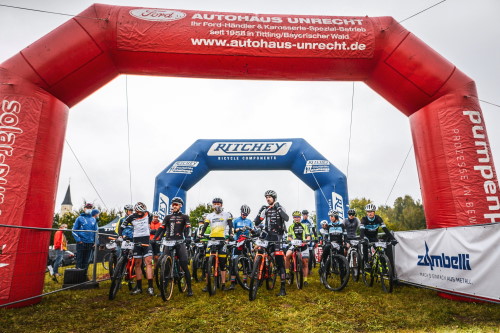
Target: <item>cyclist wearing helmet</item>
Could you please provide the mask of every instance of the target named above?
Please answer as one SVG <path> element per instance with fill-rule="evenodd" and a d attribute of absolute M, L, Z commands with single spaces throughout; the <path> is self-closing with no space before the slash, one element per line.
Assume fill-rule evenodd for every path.
<path fill-rule="evenodd" d="M 381 217 L 375 214 L 376 208 L 374 204 L 370 203 L 365 206 L 366 216 L 362 217 L 360 227 L 360 235 L 361 241 L 365 244 L 368 242 L 378 242 L 378 230 L 380 226 L 387 236 L 387 240 L 394 244 L 393 245 L 397 242 L 384 223 Z M 368 258 L 368 246 L 363 246 L 363 252 L 364 258 Z M 364 263 L 367 264 L 367 261 Z"/>
<path fill-rule="evenodd" d="M 323 248 L 323 251 L 321 259 L 323 265 L 330 253 L 332 247 L 331 242 L 334 242 L 338 244 L 342 247 L 344 242 L 346 233 L 344 224 L 339 220 L 339 213 L 336 211 L 329 211 L 330 221 L 328 231 L 325 235 L 324 233 L 325 240 L 325 244 Z"/>
<path fill-rule="evenodd" d="M 255 218 L 254 222 L 256 226 L 261 225 L 268 234 L 267 239 L 269 241 L 281 241 L 285 231 L 285 223 L 290 219 L 283 207 L 276 201 L 277 197 L 277 193 L 273 190 L 269 190 L 265 192 L 265 194 L 267 205 L 262 206 L 257 217 Z M 285 286 L 286 282 L 284 255 L 282 248 L 276 248 L 276 244 L 272 244 L 270 247 L 270 251 L 275 253 L 275 258 L 277 267 L 280 273 L 281 283 L 280 291 L 277 296 L 285 296 L 286 294 Z"/>
<path fill-rule="evenodd" d="M 217 240 L 224 240 L 227 236 L 232 235 L 233 231 L 232 215 L 228 212 L 223 212 L 223 199 L 216 197 L 212 201 L 214 212 L 207 215 L 201 234 L 202 236 L 205 232 L 207 227 L 210 225 L 211 230 L 209 238 Z M 221 276 L 221 289 L 225 291 L 227 252 L 226 244 L 220 244 L 218 251 L 220 260 Z M 206 253 L 206 257 L 210 257 L 210 253 Z M 228 235 L 226 235 L 226 229 L 228 226 Z M 206 285 L 203 291 L 207 291 Z"/>
<path fill-rule="evenodd" d="M 345 226 L 347 234 L 347 239 L 349 240 L 358 238 L 357 237 L 356 233 L 358 226 L 359 228 L 360 223 L 359 219 L 356 216 L 356 211 L 353 209 L 349 209 L 348 212 L 348 217 L 343 220 L 343 222 Z"/>
<path fill-rule="evenodd" d="M 293 222 L 288 229 L 288 240 L 298 240 L 309 241 L 311 240 L 311 236 L 308 225 L 302 222 L 301 221 L 301 215 L 300 211 L 294 211 L 292 214 Z M 307 243 L 306 244 L 302 243 L 304 244 L 300 248 L 302 255 L 302 266 L 304 281 L 304 285 L 308 285 L 307 279 L 309 268 L 308 264 L 310 255 Z M 288 272 L 290 266 L 290 262 L 292 255 L 292 247 L 288 249 L 286 253 L 285 266 L 286 271 Z"/>
<path fill-rule="evenodd" d="M 156 266 L 159 257 L 160 251 L 160 244 L 155 241 L 155 235 L 158 229 L 161 225 L 161 221 L 159 219 L 159 212 L 156 211 L 152 213 L 152 220 L 150 224 L 150 243 L 152 247 L 154 261 Z"/>
<path fill-rule="evenodd" d="M 118 236 L 120 232 L 120 228 L 123 222 L 127 217 L 133 213 L 133 205 L 127 204 L 124 206 L 124 210 L 125 216 L 120 218 L 116 224 L 115 228 L 115 232 Z M 122 234 L 124 239 L 132 239 L 133 237 L 133 226 L 129 226 L 123 230 Z M 116 247 L 118 257 L 121 256 L 121 243 L 117 243 L 117 249 Z"/>
<path fill-rule="evenodd" d="M 311 237 L 312 241 L 310 242 L 308 247 L 310 258 L 308 262 L 309 267 L 309 273 L 310 271 L 311 273 L 314 260 L 314 245 L 315 245 L 313 241 L 317 240 L 318 236 L 316 231 L 316 227 L 314 222 L 308 219 L 309 214 L 308 210 L 303 210 L 302 213 L 302 219 L 301 223 L 306 224 L 308 227 L 311 233 Z"/>
<path fill-rule="evenodd" d="M 345 254 L 347 257 L 347 252 L 350 246 L 349 240 L 353 240 L 357 239 L 357 235 L 356 232 L 360 224 L 359 220 L 356 216 L 356 211 L 353 209 L 349 209 L 348 212 L 348 217 L 343 220 L 343 223 L 345 226 L 347 234 L 346 243 Z"/>
<path fill-rule="evenodd" d="M 245 204 L 240 207 L 241 212 L 240 216 L 233 220 L 233 224 L 235 235 L 234 239 L 239 242 L 250 236 L 250 230 L 253 229 L 253 222 L 247 218 L 251 211 L 250 207 Z M 235 289 L 236 283 L 236 278 L 234 270 L 234 267 L 230 267 L 232 271 L 231 274 L 231 283 L 228 289 L 231 290 Z M 241 254 L 242 250 L 237 247 L 234 247 L 232 256 L 235 258 Z"/>
<path fill-rule="evenodd" d="M 153 253 L 152 248 L 149 242 L 150 234 L 149 225 L 152 219 L 151 215 L 147 210 L 146 204 L 139 202 L 133 207 L 135 212 L 127 217 L 120 227 L 119 235 L 123 236 L 123 230 L 128 226 L 133 226 L 133 242 L 135 243 L 133 252 L 133 256 L 135 259 L 135 268 L 137 284 L 135 289 L 130 292 L 134 295 L 142 293 L 142 271 L 141 267 L 143 257 L 146 264 L 146 275 L 148 282 L 147 292 L 150 296 L 154 296 L 153 281 L 152 258 Z"/>
<path fill-rule="evenodd" d="M 160 240 L 164 235 L 167 240 L 181 240 L 190 237 L 190 223 L 189 216 L 182 213 L 181 208 L 184 204 L 183 200 L 179 197 L 174 197 L 171 202 L 171 214 L 165 216 L 165 217 L 155 236 L 155 240 Z M 185 275 L 187 286 L 187 296 L 193 296 L 190 272 L 188 268 L 188 258 L 186 244 L 183 242 L 176 242 L 176 248 L 180 266 L 185 273 Z"/>

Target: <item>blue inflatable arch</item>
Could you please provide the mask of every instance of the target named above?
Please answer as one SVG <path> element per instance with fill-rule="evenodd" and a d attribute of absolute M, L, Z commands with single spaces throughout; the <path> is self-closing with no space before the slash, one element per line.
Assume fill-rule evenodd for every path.
<path fill-rule="evenodd" d="M 198 140 L 160 173 L 156 176 L 155 187 L 155 194 L 153 208 L 160 212 L 161 218 L 168 213 L 170 205 L 170 200 L 176 196 L 181 197 L 186 203 L 186 193 L 191 188 L 207 174 L 213 170 L 290 170 L 315 192 L 317 222 L 328 218 L 328 210 L 334 208 L 343 216 L 347 210 L 348 200 L 347 181 L 345 175 L 303 139 L 296 138 L 292 139 L 236 140 L 214 140 L 202 139 Z M 182 209 L 185 213 L 186 204 Z"/>

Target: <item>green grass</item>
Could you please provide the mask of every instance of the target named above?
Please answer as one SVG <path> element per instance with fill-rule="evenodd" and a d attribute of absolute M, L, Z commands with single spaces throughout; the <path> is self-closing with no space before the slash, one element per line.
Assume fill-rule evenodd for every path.
<path fill-rule="evenodd" d="M 277 290 L 267 291 L 264 286 L 253 303 L 248 300 L 248 293 L 239 288 L 233 291 L 219 292 L 213 298 L 201 291 L 203 283 L 194 283 L 194 297 L 188 298 L 175 289 L 173 299 L 164 303 L 160 297 L 150 297 L 146 295 L 130 296 L 125 284 L 113 302 L 108 300 L 109 281 L 101 282 L 99 289 L 66 291 L 47 296 L 37 305 L 16 309 L 0 309 L 0 332 L 154 332 L 339 332 L 370 332 L 374 331 L 431 332 L 500 332 L 500 306 L 495 304 L 455 302 L 438 297 L 435 292 L 408 286 L 397 286 L 392 294 L 384 294 L 378 284 L 372 288 L 350 281 L 346 289 L 341 292 L 330 292 L 320 285 L 316 270 L 309 279 L 310 285 L 301 291 L 292 286 L 287 286 L 287 297 L 275 297 Z M 48 279 L 46 290 L 53 289 L 55 284 Z"/>

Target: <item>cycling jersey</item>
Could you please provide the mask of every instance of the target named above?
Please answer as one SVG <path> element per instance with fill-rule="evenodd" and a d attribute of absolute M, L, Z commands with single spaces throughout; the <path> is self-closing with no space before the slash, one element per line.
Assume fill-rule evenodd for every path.
<path fill-rule="evenodd" d="M 205 229 L 210 225 L 211 230 L 210 234 L 210 238 L 225 238 L 225 233 L 226 227 L 229 226 L 229 233 L 231 233 L 233 228 L 232 219 L 232 215 L 229 213 L 224 211 L 220 213 L 211 212 L 213 213 L 208 214 L 205 221 L 204 226 L 203 232 L 205 232 Z"/>
<path fill-rule="evenodd" d="M 125 227 L 122 232 L 122 236 L 132 239 L 133 237 L 133 226 L 132 226 L 128 225 L 130 226 Z M 120 234 L 120 229 L 123 223 L 128 216 L 124 216 L 126 217 L 121 217 L 116 225 L 115 230 L 116 234 Z"/>
<path fill-rule="evenodd" d="M 149 239 L 150 233 L 149 224 L 152 218 L 149 212 L 145 212 L 143 216 L 140 216 L 136 213 L 128 216 L 122 224 L 120 228 L 120 235 L 123 235 L 123 229 L 129 226 L 133 226 L 133 238 L 146 237 Z"/>
<path fill-rule="evenodd" d="M 288 221 L 289 217 L 286 213 L 285 209 L 277 204 L 276 202 L 273 206 L 267 207 L 263 209 L 258 217 L 254 221 L 256 225 L 264 223 L 264 227 L 267 232 L 274 238 L 277 236 L 282 236 L 285 231 L 285 222 Z"/>
<path fill-rule="evenodd" d="M 184 239 L 189 237 L 189 228 L 191 227 L 189 217 L 188 215 L 183 214 L 180 211 L 166 216 L 163 221 L 161 226 L 159 227 L 159 231 L 157 232 L 156 237 L 158 239 L 165 234 L 165 239 L 176 240 Z"/>
<path fill-rule="evenodd" d="M 343 243 L 345 232 L 345 226 L 342 222 L 338 221 L 335 222 L 330 224 L 329 227 L 328 234 L 329 232 L 329 241 L 334 242 L 341 244 Z"/>
<path fill-rule="evenodd" d="M 310 231 L 311 237 L 312 240 L 317 239 L 316 227 L 315 226 L 313 222 L 308 219 L 305 219 L 301 220 L 301 223 L 307 225 Z"/>
<path fill-rule="evenodd" d="M 310 234 L 309 229 L 307 225 L 303 223 L 293 223 L 288 229 L 288 236 L 295 240 L 306 240 L 309 235 L 310 237 Z"/>
<path fill-rule="evenodd" d="M 343 220 L 343 224 L 345 225 L 346 230 L 348 239 L 354 239 L 357 237 L 356 233 L 357 229 L 359 226 L 360 222 L 358 218 L 354 217 L 353 219 L 346 218 Z"/>
<path fill-rule="evenodd" d="M 392 240 L 392 236 L 383 221 L 381 217 L 375 214 L 373 221 L 370 221 L 367 216 L 362 217 L 361 221 L 360 230 L 360 235 L 362 239 L 366 236 L 370 242 L 374 242 L 378 240 L 378 228 L 381 227 L 388 237 Z"/>
<path fill-rule="evenodd" d="M 253 223 L 250 219 L 246 218 L 242 218 L 241 216 L 233 220 L 233 227 L 235 230 L 240 229 L 247 227 L 247 229 L 252 229 L 253 227 Z M 246 231 L 238 230 L 235 235 L 235 239 L 240 239 L 238 238 L 242 235 L 249 237 L 250 233 L 250 230 L 244 230 Z"/>

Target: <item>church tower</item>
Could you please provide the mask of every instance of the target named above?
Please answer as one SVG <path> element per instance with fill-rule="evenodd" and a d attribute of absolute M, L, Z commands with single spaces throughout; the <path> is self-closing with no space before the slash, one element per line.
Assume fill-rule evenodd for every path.
<path fill-rule="evenodd" d="M 61 215 L 63 215 L 72 211 L 73 209 L 73 205 L 71 201 L 70 186 L 69 184 L 68 186 L 67 191 L 64 199 L 61 206 Z"/>

